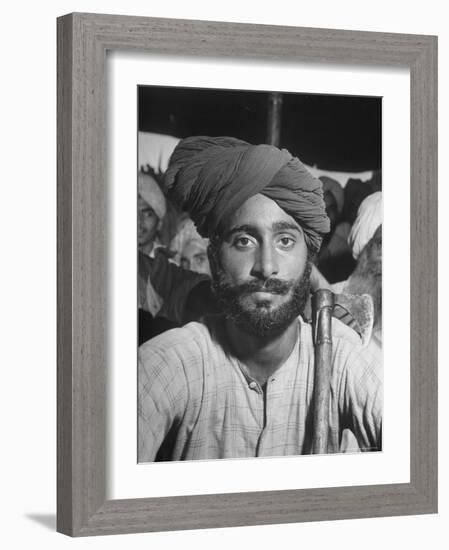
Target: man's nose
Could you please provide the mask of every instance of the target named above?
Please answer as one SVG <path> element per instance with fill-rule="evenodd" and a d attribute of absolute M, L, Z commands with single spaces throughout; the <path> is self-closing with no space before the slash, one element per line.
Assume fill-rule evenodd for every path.
<path fill-rule="evenodd" d="M 265 280 L 273 276 L 278 274 L 279 270 L 277 253 L 273 246 L 268 244 L 264 244 L 259 247 L 256 255 L 252 271 L 252 275 Z"/>

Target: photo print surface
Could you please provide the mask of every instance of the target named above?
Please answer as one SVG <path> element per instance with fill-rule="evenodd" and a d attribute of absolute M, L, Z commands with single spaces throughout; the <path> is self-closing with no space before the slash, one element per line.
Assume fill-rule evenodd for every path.
<path fill-rule="evenodd" d="M 378 97 L 142 86 L 138 88 L 137 246 L 138 254 L 138 462 L 202 460 L 382 451 L 383 400 L 382 365 L 382 99 Z"/>

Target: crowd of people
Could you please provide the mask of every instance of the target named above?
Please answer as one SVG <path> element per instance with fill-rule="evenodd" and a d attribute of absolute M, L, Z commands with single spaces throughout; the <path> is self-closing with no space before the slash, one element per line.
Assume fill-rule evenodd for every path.
<path fill-rule="evenodd" d="M 154 356 L 161 357 L 160 345 L 169 357 L 171 344 L 182 334 L 187 348 L 192 340 L 204 347 L 224 369 L 230 368 L 220 351 L 230 346 L 232 356 L 238 358 L 239 372 L 266 395 L 268 379 L 292 354 L 291 346 L 278 358 L 275 350 L 271 368 L 264 367 L 270 352 L 255 360 L 262 342 L 276 341 L 276 350 L 282 350 L 285 342 L 296 342 L 296 311 L 289 302 L 300 303 L 300 329 L 302 346 L 310 316 L 310 295 L 319 288 L 328 288 L 336 292 L 370 295 L 374 306 L 369 339 L 362 342 L 358 356 L 360 373 L 372 372 L 374 363 L 381 364 L 382 294 L 382 197 L 380 173 L 375 172 L 369 182 L 349 180 L 344 187 L 334 179 L 324 176 L 320 180 L 310 175 L 299 160 L 285 151 L 269 146 L 253 146 L 232 138 L 188 138 L 177 145 L 164 174 L 148 168 L 138 174 L 138 274 L 139 342 L 142 346 L 140 379 L 145 388 L 139 406 L 139 459 L 143 461 L 310 453 L 310 433 L 302 422 L 294 434 L 284 432 L 285 441 L 274 438 L 263 450 L 259 432 L 256 438 L 243 420 L 242 443 L 235 442 L 235 432 L 217 434 L 217 424 L 210 425 L 217 412 L 212 412 L 204 419 L 207 442 L 191 449 L 191 434 L 180 435 L 180 419 L 191 413 L 190 422 L 199 423 L 198 403 L 188 405 L 176 416 L 180 404 L 172 400 L 183 399 L 182 378 L 175 384 L 178 395 L 171 390 L 164 396 L 159 373 L 161 367 Z M 355 402 L 348 425 L 335 421 L 333 439 L 334 450 L 375 450 L 381 448 L 378 376 L 367 390 L 356 375 L 352 391 L 360 395 L 345 395 Z M 274 250 L 282 262 L 294 245 L 297 249 L 292 257 L 298 262 L 297 282 L 294 292 L 286 282 L 273 280 L 270 296 L 295 295 L 285 306 L 274 307 L 265 295 L 268 282 L 283 270 L 282 266 L 273 267 L 272 251 L 263 252 L 262 237 L 253 237 L 248 219 L 261 232 L 265 217 L 276 219 L 273 226 L 286 228 Z M 226 282 L 251 252 L 254 264 L 249 270 L 251 280 L 237 285 L 239 294 Z M 234 218 L 244 222 L 237 227 L 243 232 L 238 244 L 227 252 L 225 229 Z M 242 305 L 244 295 L 260 296 L 258 317 L 249 314 Z M 216 319 L 223 315 L 226 319 L 226 344 L 215 320 L 210 326 L 205 319 Z M 360 396 L 368 399 L 373 410 L 369 420 Z M 167 341 L 159 337 L 169 329 L 182 327 L 185 332 L 170 331 Z M 301 414 L 308 416 L 304 408 L 311 398 L 300 399 Z M 229 273 L 223 267 L 223 255 L 229 254 Z M 173 361 L 164 361 L 167 372 L 173 373 Z M 260 247 L 260 256 L 256 261 L 252 250 Z M 209 351 L 218 341 L 220 350 Z M 264 307 L 273 314 L 260 315 Z M 163 416 L 161 402 L 168 407 Z M 191 359 L 182 361 L 183 370 Z M 242 389 L 236 386 L 234 398 Z M 301 253 L 300 240 L 306 243 Z M 285 406 L 292 407 L 288 397 Z M 222 428 L 227 420 L 220 418 Z M 304 255 L 304 263 L 296 260 Z M 303 379 L 298 387 L 305 388 Z"/>

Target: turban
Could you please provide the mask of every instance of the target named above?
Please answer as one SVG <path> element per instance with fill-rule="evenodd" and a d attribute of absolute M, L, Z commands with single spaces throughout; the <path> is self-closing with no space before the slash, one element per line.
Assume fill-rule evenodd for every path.
<path fill-rule="evenodd" d="M 382 223 L 382 192 L 375 192 L 364 199 L 358 210 L 357 217 L 351 229 L 348 239 L 348 243 L 352 249 L 353 258 L 357 259 L 364 247 L 372 237 L 377 229 Z"/>
<path fill-rule="evenodd" d="M 329 221 L 326 214 L 321 182 L 310 174 L 302 163 L 288 152 L 269 145 L 252 145 L 244 141 L 229 137 L 190 137 L 181 141 L 173 152 L 165 176 L 165 184 L 169 192 L 169 196 L 180 208 L 188 211 L 202 237 L 209 237 L 216 233 L 221 223 L 239 208 L 246 200 L 259 193 L 273 200 L 286 212 L 294 218 L 303 230 L 307 245 L 315 251 L 319 249 L 323 235 L 329 231 Z"/>
<path fill-rule="evenodd" d="M 166 199 L 156 180 L 151 176 L 142 172 L 139 172 L 138 179 L 138 193 L 145 202 L 152 208 L 159 219 L 159 221 L 162 221 L 166 213 Z"/>

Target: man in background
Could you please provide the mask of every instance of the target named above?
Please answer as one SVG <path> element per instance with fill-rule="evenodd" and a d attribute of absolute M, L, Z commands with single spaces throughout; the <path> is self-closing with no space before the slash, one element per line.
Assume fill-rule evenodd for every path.
<path fill-rule="evenodd" d="M 158 237 L 167 209 L 165 197 L 157 182 L 151 175 L 139 171 L 138 178 L 138 202 L 137 206 L 138 220 L 138 246 L 140 251 L 147 256 L 154 257 L 155 250 L 161 245 Z"/>

